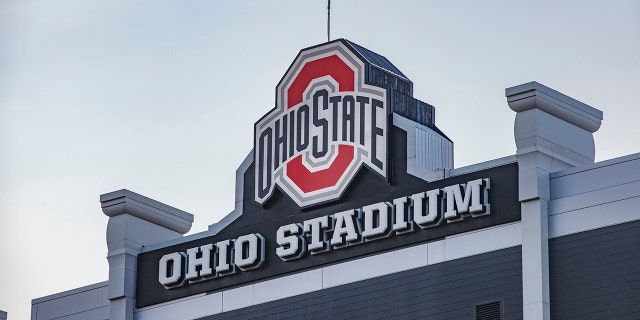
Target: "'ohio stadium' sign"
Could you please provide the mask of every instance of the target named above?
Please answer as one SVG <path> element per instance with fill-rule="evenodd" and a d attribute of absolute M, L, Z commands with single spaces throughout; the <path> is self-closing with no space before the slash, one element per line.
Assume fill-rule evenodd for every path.
<path fill-rule="evenodd" d="M 430 228 L 445 223 L 452 223 L 462 220 L 465 216 L 476 217 L 490 214 L 489 193 L 491 179 L 485 178 L 418 193 L 409 196 L 394 199 L 390 202 L 381 202 L 362 207 L 281 226 L 276 232 L 275 239 L 277 243 L 276 253 L 283 261 L 301 258 L 306 251 L 317 254 L 395 236 L 400 236 L 417 230 Z M 167 289 L 179 287 L 187 284 L 219 278 L 235 273 L 237 269 L 246 271 L 260 267 L 265 260 L 265 238 L 258 233 L 239 236 L 235 239 L 228 239 L 188 249 L 184 252 L 174 252 L 163 256 L 159 262 L 159 282 Z"/>

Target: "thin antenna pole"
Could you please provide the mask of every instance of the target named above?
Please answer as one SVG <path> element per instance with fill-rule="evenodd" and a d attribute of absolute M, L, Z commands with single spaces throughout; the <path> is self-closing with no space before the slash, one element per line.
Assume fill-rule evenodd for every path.
<path fill-rule="evenodd" d="M 330 2 L 332 1 L 328 0 L 327 11 L 327 42 L 331 41 L 330 40 Z"/>

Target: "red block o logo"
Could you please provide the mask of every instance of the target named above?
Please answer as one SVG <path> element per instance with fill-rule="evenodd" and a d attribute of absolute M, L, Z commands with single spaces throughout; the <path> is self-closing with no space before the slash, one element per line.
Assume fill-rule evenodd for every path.
<path fill-rule="evenodd" d="M 313 80 L 325 76 L 330 76 L 338 83 L 339 91 L 353 91 L 355 78 L 353 70 L 347 66 L 336 54 L 328 57 L 323 58 L 306 63 L 287 91 L 288 103 L 288 109 L 303 101 L 303 92 Z M 287 164 L 287 175 L 303 192 L 307 193 L 335 186 L 340 178 L 345 172 L 350 163 L 354 160 L 354 147 L 343 144 L 339 146 L 338 154 L 331 164 L 329 168 L 324 169 L 313 172 L 306 168 L 302 162 L 302 155 L 299 155 Z"/>
<path fill-rule="evenodd" d="M 256 123 L 254 156 L 255 172 L 255 200 L 262 204 L 270 197 L 276 185 L 301 207 L 339 199 L 361 166 L 364 165 L 386 178 L 386 142 L 387 126 L 386 89 L 364 84 L 365 63 L 345 43 L 338 41 L 302 51 L 284 76 L 277 88 L 277 107 Z"/>

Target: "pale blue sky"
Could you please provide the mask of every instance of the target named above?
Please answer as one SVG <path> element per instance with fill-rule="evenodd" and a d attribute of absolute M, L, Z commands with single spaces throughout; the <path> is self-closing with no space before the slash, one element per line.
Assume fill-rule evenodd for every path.
<path fill-rule="evenodd" d="M 9 311 L 9 319 L 28 319 L 31 299 L 108 279 L 105 236 L 107 218 L 101 213 L 98 195 L 126 188 L 197 215 L 192 232 L 203 231 L 233 209 L 234 171 L 252 147 L 253 124 L 273 106 L 275 86 L 300 49 L 326 41 L 326 1 L 162 1 L 0 0 L 0 258 L 0 310 Z M 535 80 L 605 112 L 601 130 L 595 134 L 598 161 L 640 151 L 637 94 L 640 90 L 640 1 L 333 1 L 332 5 L 332 38 L 344 37 L 387 57 L 414 82 L 414 96 L 436 106 L 436 125 L 454 141 L 456 167 L 514 154 L 513 112 L 507 107 L 504 88 Z"/>

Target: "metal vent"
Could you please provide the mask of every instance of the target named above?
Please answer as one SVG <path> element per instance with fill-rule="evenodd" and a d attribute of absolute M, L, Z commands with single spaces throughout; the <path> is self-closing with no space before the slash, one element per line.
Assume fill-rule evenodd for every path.
<path fill-rule="evenodd" d="M 474 318 L 477 320 L 501 320 L 501 301 L 494 301 L 496 302 L 485 303 L 487 304 L 476 305 L 475 310 L 476 317 Z"/>

